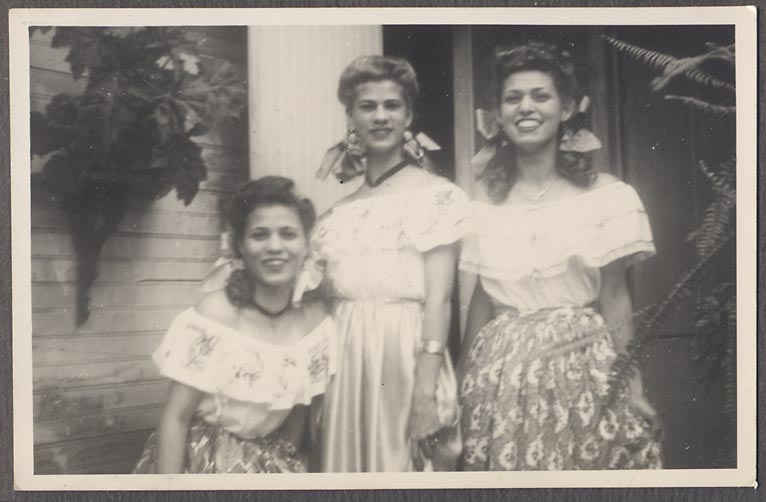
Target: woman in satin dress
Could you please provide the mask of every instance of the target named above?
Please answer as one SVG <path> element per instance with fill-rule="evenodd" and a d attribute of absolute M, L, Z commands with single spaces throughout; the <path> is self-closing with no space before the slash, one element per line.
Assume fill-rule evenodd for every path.
<path fill-rule="evenodd" d="M 457 420 L 455 375 L 446 349 L 457 255 L 467 201 L 462 191 L 448 180 L 421 169 L 422 151 L 408 130 L 418 89 L 415 72 L 407 61 L 379 56 L 364 56 L 353 61 L 341 74 L 338 95 L 345 108 L 349 127 L 348 137 L 341 149 L 345 156 L 333 169 L 341 182 L 359 174 L 366 179 L 356 192 L 336 203 L 318 222 L 311 243 L 326 268 L 323 290 L 333 303 L 331 311 L 339 333 L 337 372 L 325 398 L 322 444 L 322 469 L 329 472 L 389 472 L 416 470 L 422 445 L 434 445 L 436 434 Z"/>

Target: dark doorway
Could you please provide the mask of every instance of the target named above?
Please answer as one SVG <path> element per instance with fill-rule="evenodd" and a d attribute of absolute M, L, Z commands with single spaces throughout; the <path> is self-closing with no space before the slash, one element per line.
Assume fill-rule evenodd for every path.
<path fill-rule="evenodd" d="M 441 146 L 441 150 L 429 155 L 436 166 L 438 173 L 452 180 L 455 180 L 453 83 L 452 40 L 452 28 L 448 26 L 424 26 L 396 25 L 383 27 L 384 54 L 388 56 L 400 57 L 409 61 L 417 73 L 421 91 L 420 97 L 415 104 L 415 115 L 412 128 L 413 132 L 423 132 Z"/>

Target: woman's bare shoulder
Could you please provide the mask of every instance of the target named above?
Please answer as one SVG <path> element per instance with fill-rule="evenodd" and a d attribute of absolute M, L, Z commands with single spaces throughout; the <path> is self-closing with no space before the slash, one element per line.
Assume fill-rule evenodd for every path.
<path fill-rule="evenodd" d="M 599 172 L 596 177 L 595 181 L 593 183 L 590 188 L 591 190 L 605 187 L 621 181 L 621 180 L 614 175 L 609 173 L 603 172 Z"/>
<path fill-rule="evenodd" d="M 226 294 L 225 290 L 218 290 L 207 295 L 195 305 L 195 309 L 200 315 L 229 326 L 236 325 L 237 310 L 228 298 Z"/>
<path fill-rule="evenodd" d="M 304 302 L 302 307 L 304 312 L 308 327 L 308 332 L 312 331 L 328 317 L 328 311 L 324 302 L 318 299 L 317 299 Z"/>

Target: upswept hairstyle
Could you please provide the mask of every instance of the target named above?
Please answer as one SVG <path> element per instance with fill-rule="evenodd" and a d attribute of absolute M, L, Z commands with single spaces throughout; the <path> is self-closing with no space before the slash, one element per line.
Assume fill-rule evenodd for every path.
<path fill-rule="evenodd" d="M 403 95 L 407 107 L 412 110 L 415 99 L 419 96 L 420 90 L 415 71 L 409 62 L 403 59 L 374 55 L 357 57 L 344 69 L 340 76 L 337 94 L 339 100 L 344 106 L 347 112 L 351 110 L 356 94 L 356 86 L 369 82 L 378 82 L 388 80 L 396 82 L 402 87 Z"/>
<path fill-rule="evenodd" d="M 582 97 L 575 75 L 574 66 L 569 53 L 565 51 L 559 51 L 552 45 L 539 42 L 532 42 L 512 48 L 499 48 L 495 50 L 493 60 L 493 94 L 495 105 L 499 108 L 505 80 L 512 74 L 524 71 L 540 71 L 551 76 L 557 91 L 563 102 L 572 101 L 576 104 Z M 502 131 L 492 140 L 497 142 L 495 153 L 479 176 L 486 185 L 488 195 L 493 202 L 500 203 L 506 199 L 518 176 L 517 155 L 517 148 Z M 556 165 L 557 172 L 564 178 L 579 186 L 589 186 L 596 180 L 596 173 L 592 165 L 590 155 L 586 153 L 570 152 L 558 150 Z M 583 115 L 576 112 L 559 130 L 559 143 L 565 130 L 576 131 L 582 125 Z"/>
<path fill-rule="evenodd" d="M 266 176 L 256 180 L 247 182 L 236 191 L 230 201 L 226 219 L 230 234 L 231 244 L 231 250 L 236 256 L 241 258 L 238 244 L 243 241 L 248 217 L 257 208 L 268 206 L 285 206 L 295 210 L 300 220 L 304 234 L 308 236 L 312 229 L 316 219 L 315 209 L 311 201 L 296 194 L 293 180 L 278 176 Z M 252 305 L 255 285 L 247 270 L 240 269 L 232 272 L 227 283 L 225 291 L 230 302 L 235 306 L 244 307 Z"/>

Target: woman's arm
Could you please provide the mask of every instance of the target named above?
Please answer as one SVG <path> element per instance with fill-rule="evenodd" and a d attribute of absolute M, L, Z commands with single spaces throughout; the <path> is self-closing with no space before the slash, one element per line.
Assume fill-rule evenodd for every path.
<path fill-rule="evenodd" d="M 452 293 L 457 255 L 455 244 L 434 248 L 425 254 L 425 280 L 426 292 L 422 330 L 422 338 L 423 342 L 434 341 L 446 347 L 451 314 Z M 437 432 L 440 428 L 436 406 L 436 387 L 438 375 L 446 353 L 433 354 L 425 352 L 418 352 L 416 363 L 412 413 L 410 417 L 410 434 L 413 439 L 423 439 Z"/>
<path fill-rule="evenodd" d="M 186 453 L 186 445 L 190 424 L 202 395 L 200 391 L 181 383 L 173 381 L 171 385 L 168 398 L 157 433 L 157 472 L 162 474 L 183 473 Z"/>
<path fill-rule="evenodd" d="M 615 349 L 619 353 L 626 353 L 628 345 L 634 335 L 632 319 L 633 310 L 632 303 L 627 286 L 625 266 L 623 260 L 617 260 L 607 265 L 601 269 L 602 284 L 598 300 L 600 311 L 609 327 Z M 640 372 L 636 372 L 635 377 L 631 379 L 629 389 L 631 400 L 637 412 L 649 419 L 656 419 L 657 413 L 646 399 Z"/>
<path fill-rule="evenodd" d="M 482 287 L 480 278 L 477 278 L 476 284 L 472 295 L 467 314 L 465 330 L 461 345 L 460 355 L 458 361 L 458 376 L 461 382 L 464 375 L 466 361 L 468 353 L 479 331 L 495 317 L 494 307 L 489 296 Z"/>

